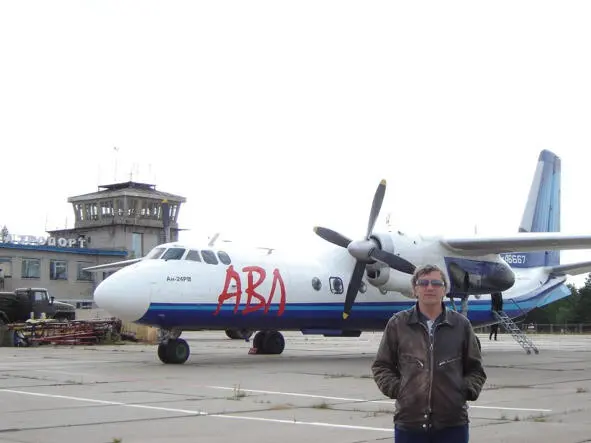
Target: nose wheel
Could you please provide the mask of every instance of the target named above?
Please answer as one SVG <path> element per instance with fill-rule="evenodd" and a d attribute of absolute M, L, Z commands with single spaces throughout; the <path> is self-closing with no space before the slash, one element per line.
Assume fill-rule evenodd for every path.
<path fill-rule="evenodd" d="M 158 347 L 158 356 L 161 361 L 166 364 L 182 364 L 186 362 L 190 354 L 190 349 L 188 343 L 183 339 L 176 338 L 178 339 L 170 339 L 166 342 L 160 343 Z"/>

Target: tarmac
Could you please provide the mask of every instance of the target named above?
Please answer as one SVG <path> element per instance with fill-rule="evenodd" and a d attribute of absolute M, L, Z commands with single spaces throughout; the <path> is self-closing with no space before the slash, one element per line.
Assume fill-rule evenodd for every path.
<path fill-rule="evenodd" d="M 364 333 L 358 338 L 328 338 L 285 332 L 286 348 L 282 355 L 248 355 L 251 343 L 227 338 L 223 331 L 183 332 L 191 347 L 191 356 L 184 365 L 164 365 L 158 359 L 155 345 L 128 343 L 122 345 L 68 346 L 43 345 L 35 348 L 0 348 L 0 443 L 65 443 L 232 442 L 325 442 L 351 443 L 393 441 L 393 401 L 380 394 L 371 376 L 370 367 L 382 333 Z M 480 335 L 488 380 L 479 399 L 470 404 L 470 442 L 557 442 L 574 443 L 591 442 L 591 335 L 532 335 L 541 353 L 528 355 L 509 335 L 499 334 L 499 341 L 489 341 L 487 335 Z"/>

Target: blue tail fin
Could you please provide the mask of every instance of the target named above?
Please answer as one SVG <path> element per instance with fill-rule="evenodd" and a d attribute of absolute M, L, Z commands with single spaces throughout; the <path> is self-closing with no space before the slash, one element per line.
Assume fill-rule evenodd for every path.
<path fill-rule="evenodd" d="M 560 203 L 561 181 L 561 159 L 548 150 L 543 150 L 540 154 L 521 222 L 518 232 L 560 232 Z M 521 263 L 509 263 L 513 267 L 521 267 L 554 266 L 560 264 L 560 251 L 540 251 L 538 252 L 516 253 L 511 255 L 525 258 L 520 260 L 513 260 Z"/>

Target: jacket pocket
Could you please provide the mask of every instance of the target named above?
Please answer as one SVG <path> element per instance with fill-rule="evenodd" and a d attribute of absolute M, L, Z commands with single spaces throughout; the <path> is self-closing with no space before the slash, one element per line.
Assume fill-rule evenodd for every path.
<path fill-rule="evenodd" d="M 425 363 L 419 358 L 410 354 L 402 354 L 399 359 L 399 369 L 401 377 L 398 399 L 397 399 L 400 406 L 407 406 L 414 403 L 421 398 L 421 390 L 425 384 L 423 380 L 425 377 L 426 372 Z"/>
<path fill-rule="evenodd" d="M 433 389 L 434 393 L 433 398 L 433 408 L 444 413 L 449 413 L 453 414 L 462 409 L 466 400 L 466 391 L 464 381 L 463 372 L 462 355 L 442 359 L 437 362 L 435 366 Z"/>
<path fill-rule="evenodd" d="M 461 357 L 462 356 L 458 356 L 456 357 L 445 359 L 440 361 L 437 366 L 440 368 L 447 365 L 450 365 L 459 361 L 460 361 Z"/>

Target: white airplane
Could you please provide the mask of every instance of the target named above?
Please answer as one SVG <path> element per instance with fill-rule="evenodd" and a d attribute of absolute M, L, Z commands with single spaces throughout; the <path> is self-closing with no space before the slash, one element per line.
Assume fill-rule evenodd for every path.
<path fill-rule="evenodd" d="M 386 189 L 385 180 L 380 183 L 375 194 L 366 234 L 361 240 L 352 240 L 328 228 L 316 227 L 314 233 L 336 246 L 318 255 L 299 258 L 287 251 L 235 248 L 231 243 L 219 248 L 210 244 L 192 245 L 176 242 L 159 245 L 141 259 L 85 268 L 92 271 L 121 268 L 98 285 L 94 294 L 96 304 L 122 320 L 161 328 L 158 355 L 162 362 L 180 364 L 188 359 L 190 352 L 188 343 L 179 337 L 183 330 L 230 330 L 246 339 L 255 331 L 253 347 L 262 354 L 281 354 L 286 346 L 281 330 L 298 330 L 305 334 L 321 334 L 327 336 L 359 336 L 362 331 L 382 330 L 390 317 L 398 311 L 409 308 L 416 302 L 412 295 L 411 276 L 417 266 L 434 263 L 444 270 L 450 282 L 448 308 L 455 309 L 454 298 L 468 299 L 468 317 L 475 326 L 496 323 L 497 319 L 492 315 L 490 293 L 503 291 L 504 311 L 512 318 L 523 316 L 529 311 L 570 295 L 565 283 L 567 275 L 591 272 L 591 261 L 560 265 L 559 249 L 591 249 L 591 235 L 566 235 L 560 233 L 560 159 L 548 151 L 541 151 L 519 232 L 512 236 L 432 237 L 410 237 L 398 232 L 373 232 Z"/>

